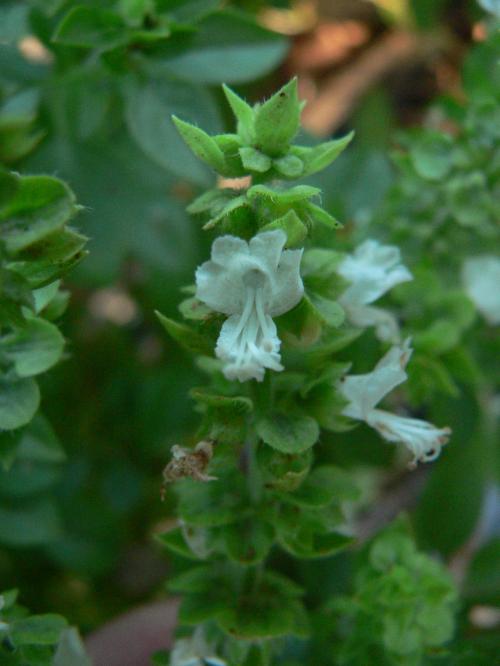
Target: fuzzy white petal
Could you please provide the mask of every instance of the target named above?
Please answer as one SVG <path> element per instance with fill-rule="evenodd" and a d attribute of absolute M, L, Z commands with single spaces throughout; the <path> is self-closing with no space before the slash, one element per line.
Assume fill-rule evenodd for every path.
<path fill-rule="evenodd" d="M 215 354 L 225 362 L 224 373 L 228 379 L 243 381 L 254 379 L 262 381 L 265 369 L 283 370 L 279 356 L 280 342 L 272 317 L 288 311 L 299 302 L 303 294 L 303 285 L 300 273 L 301 250 L 283 250 L 287 236 L 281 229 L 258 234 L 247 243 L 241 239 L 231 236 L 220 237 L 213 243 L 211 259 L 200 266 L 196 273 L 196 297 L 214 310 L 230 316 L 222 326 Z"/>
<path fill-rule="evenodd" d="M 362 305 L 366 305 L 372 303 L 398 284 L 413 279 L 410 272 L 401 262 L 400 250 L 395 246 L 382 245 L 375 240 L 367 240 L 356 249 L 353 254 L 349 255 L 339 264 L 337 271 L 342 277 L 351 283 L 342 296 L 341 302 Z"/>
<path fill-rule="evenodd" d="M 381 308 L 367 305 L 354 305 L 346 304 L 341 298 L 340 301 L 344 308 L 349 323 L 356 327 L 363 328 L 374 327 L 377 338 L 382 341 L 397 344 L 400 340 L 400 329 L 396 317 L 390 312 Z"/>
<path fill-rule="evenodd" d="M 376 429 L 383 438 L 391 442 L 402 443 L 410 450 L 414 457 L 412 463 L 433 461 L 439 456 L 441 449 L 447 442 L 451 433 L 450 428 L 437 428 L 432 424 L 423 420 L 396 415 L 383 410 L 375 409 L 368 415 L 367 424 Z"/>
<path fill-rule="evenodd" d="M 462 278 L 466 293 L 474 303 L 478 311 L 482 314 L 489 324 L 494 325 L 500 324 L 500 257 L 492 255 L 483 255 L 467 259 L 464 264 L 462 271 Z"/>
<path fill-rule="evenodd" d="M 203 628 L 199 626 L 190 638 L 183 638 L 176 641 L 170 656 L 170 662 L 171 666 L 204 666 L 209 663 L 212 666 L 227 666 L 226 662 L 214 655 L 212 648 L 206 641 Z"/>
<path fill-rule="evenodd" d="M 338 387 L 348 403 L 342 411 L 344 415 L 354 419 L 362 420 L 375 429 L 385 440 L 402 443 L 413 453 L 413 464 L 419 461 L 428 462 L 435 459 L 448 439 L 451 432 L 448 428 L 437 428 L 426 421 L 397 415 L 376 408 L 377 404 L 394 388 L 406 380 L 407 376 L 405 369 L 412 352 L 409 338 L 401 345 L 393 346 L 379 362 L 372 372 L 361 375 L 348 375 L 339 382 Z"/>

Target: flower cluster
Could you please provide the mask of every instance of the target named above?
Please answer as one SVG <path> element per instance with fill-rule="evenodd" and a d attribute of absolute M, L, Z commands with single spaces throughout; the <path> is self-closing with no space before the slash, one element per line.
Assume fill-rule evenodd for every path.
<path fill-rule="evenodd" d="M 396 285 L 413 279 L 411 273 L 402 263 L 399 249 L 394 246 L 381 245 L 377 241 L 369 239 L 361 244 L 352 255 L 348 255 L 340 264 L 337 269 L 338 274 L 351 283 L 339 300 L 346 312 L 348 319 L 353 326 L 364 327 L 374 326 L 378 338 L 384 341 L 395 343 L 399 342 L 399 326 L 393 314 L 385 310 L 370 305 L 376 301 Z"/>
<path fill-rule="evenodd" d="M 388 442 L 402 443 L 413 453 L 413 459 L 410 465 L 415 466 L 417 462 L 429 462 L 435 460 L 439 455 L 442 447 L 448 440 L 451 432 L 449 428 L 438 428 L 423 420 L 401 416 L 376 408 L 377 404 L 390 392 L 407 379 L 406 367 L 412 353 L 409 338 L 400 346 L 393 346 L 378 363 L 372 372 L 359 375 L 348 375 L 339 382 L 340 391 L 348 402 L 343 411 L 344 416 L 363 421 L 373 428 Z"/>
<path fill-rule="evenodd" d="M 280 344 L 275 323 L 272 318 L 288 311 L 299 302 L 303 294 L 303 286 L 300 274 L 300 265 L 302 250 L 284 250 L 286 235 L 281 229 L 261 233 L 252 238 L 249 243 L 237 237 L 228 235 L 217 238 L 212 245 L 211 259 L 200 266 L 196 273 L 196 297 L 213 310 L 227 314 L 228 318 L 222 326 L 215 353 L 224 363 L 224 373 L 227 379 L 243 382 L 252 379 L 262 382 L 266 368 L 281 372 Z"/>

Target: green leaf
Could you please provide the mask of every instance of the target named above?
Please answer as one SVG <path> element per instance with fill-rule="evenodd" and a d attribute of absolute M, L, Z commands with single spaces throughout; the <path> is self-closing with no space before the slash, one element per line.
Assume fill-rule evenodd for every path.
<path fill-rule="evenodd" d="M 6 430 L 10 430 L 18 428 L 29 422 L 33 417 L 38 408 L 40 400 L 40 396 L 38 387 L 34 380 L 30 378 L 22 379 L 9 379 L 5 378 L 0 378 L 0 429 Z"/>
<path fill-rule="evenodd" d="M 291 209 L 283 216 L 264 226 L 259 230 L 262 232 L 277 229 L 282 229 L 287 235 L 286 247 L 302 247 L 308 233 L 307 227 L 304 224 L 293 209 Z"/>
<path fill-rule="evenodd" d="M 426 130 L 425 134 L 421 137 L 419 142 L 410 150 L 410 156 L 414 167 L 419 176 L 427 180 L 435 181 L 439 181 L 447 175 L 452 167 L 452 163 L 451 154 L 453 146 L 452 138 L 448 135 L 437 132 Z"/>
<path fill-rule="evenodd" d="M 87 254 L 83 249 L 87 242 L 87 238 L 81 235 L 70 228 L 65 229 L 52 234 L 35 243 L 17 255 L 17 259 L 8 263 L 9 268 L 24 277 L 33 288 L 51 283 L 63 275 L 71 268 L 78 264 Z"/>
<path fill-rule="evenodd" d="M 281 158 L 273 160 L 273 167 L 284 177 L 290 179 L 295 179 L 300 177 L 304 168 L 303 162 L 296 156 L 289 154 Z"/>
<path fill-rule="evenodd" d="M 330 229 L 337 229 L 342 228 L 342 224 L 321 207 L 316 205 L 309 202 L 307 205 L 306 209 L 313 218 L 316 221 Z"/>
<path fill-rule="evenodd" d="M 177 322 L 164 316 L 156 310 L 155 313 L 168 334 L 180 345 L 187 350 L 196 353 L 212 355 L 213 351 L 213 347 L 209 340 L 204 336 L 185 325 Z"/>
<path fill-rule="evenodd" d="M 238 513 L 240 509 L 240 498 L 233 488 L 228 486 L 220 480 L 205 483 L 184 479 L 176 483 L 176 490 L 179 495 L 179 515 L 187 524 L 197 527 L 212 527 L 226 525 L 238 519 Z"/>
<path fill-rule="evenodd" d="M 333 502 L 340 502 L 348 500 L 355 500 L 359 494 L 358 490 L 349 473 L 339 468 L 329 465 L 326 465 L 315 468 L 296 491 L 283 496 L 283 499 L 304 508 L 320 508 L 328 506 Z"/>
<path fill-rule="evenodd" d="M 58 26 L 53 38 L 56 43 L 73 46 L 93 48 L 98 48 L 103 51 L 112 49 L 128 42 L 129 36 L 126 25 L 119 15 L 112 11 L 102 8 L 79 5 L 71 9 Z"/>
<path fill-rule="evenodd" d="M 337 328 L 342 325 L 345 319 L 345 314 L 343 308 L 338 302 L 328 299 L 313 293 L 304 296 L 305 301 L 314 316 L 324 324 L 330 327 Z"/>
<path fill-rule="evenodd" d="M 237 120 L 237 130 L 238 134 L 245 143 L 253 143 L 254 139 L 254 112 L 251 106 L 246 103 L 246 102 L 227 86 L 224 83 L 222 87 L 227 100 Z"/>
<path fill-rule="evenodd" d="M 301 159 L 304 165 L 304 169 L 302 175 L 304 177 L 312 175 L 328 167 L 340 154 L 347 146 L 355 134 L 352 132 L 340 139 L 332 140 L 311 148 L 294 146 L 290 151 Z"/>
<path fill-rule="evenodd" d="M 354 539 L 337 533 L 318 534 L 308 535 L 309 538 L 299 532 L 296 537 L 288 536 L 281 537 L 280 542 L 281 546 L 295 557 L 303 559 L 317 559 L 330 556 L 348 547 L 354 543 Z"/>
<path fill-rule="evenodd" d="M 297 133 L 300 126 L 300 119 L 301 107 L 298 97 L 297 78 L 294 78 L 277 92 L 268 100 L 256 108 L 254 125 L 257 145 L 265 153 L 272 156 L 278 156 L 285 153 L 290 143 Z M 303 170 L 299 159 L 300 167 L 299 171 Z"/>
<path fill-rule="evenodd" d="M 247 414 L 253 410 L 253 403 L 249 398 L 242 396 L 226 396 L 213 393 L 206 389 L 193 389 L 189 392 L 192 398 L 201 403 L 213 408 L 226 410 L 237 415 Z"/>
<path fill-rule="evenodd" d="M 0 543 L 12 547 L 26 547 L 39 546 L 56 540 L 61 534 L 61 522 L 55 505 L 49 500 L 37 498 L 27 503 L 18 504 L 14 507 L 0 506 Z"/>
<path fill-rule="evenodd" d="M 258 516 L 249 516 L 248 518 L 244 518 L 231 525 L 222 528 L 222 533 L 226 550 L 229 557 L 242 565 L 251 565 L 256 564 L 266 558 L 273 544 L 274 538 L 274 531 L 272 527 L 258 518 Z"/>
<path fill-rule="evenodd" d="M 156 541 L 169 550 L 179 556 L 192 560 L 199 561 L 199 557 L 192 551 L 186 542 L 181 528 L 178 527 L 163 533 L 155 535 Z"/>
<path fill-rule="evenodd" d="M 146 81 L 127 79 L 123 89 L 125 100 L 125 118 L 130 134 L 148 157 L 167 170 L 189 181 L 207 187 L 213 183 L 213 175 L 190 151 L 188 145 L 198 158 L 206 160 L 181 137 L 171 117 L 179 116 L 194 124 L 203 124 L 211 133 L 221 130 L 218 111 L 209 92 L 200 86 L 168 77 L 163 74 L 160 76 L 153 72 Z M 214 139 L 208 139 L 209 155 L 214 154 L 216 167 L 223 167 L 224 160 L 218 147 L 214 145 Z M 192 133 L 188 128 L 187 133 L 191 137 Z M 196 142 L 197 150 L 202 150 Z M 196 99 L 196 106 L 191 102 Z M 201 136 L 206 136 L 200 129 Z"/>
<path fill-rule="evenodd" d="M 217 171 L 223 174 L 225 171 L 225 161 L 224 154 L 218 146 L 214 139 L 201 129 L 189 123 L 182 121 L 173 115 L 172 119 L 182 137 L 193 153 L 200 159 Z"/>
<path fill-rule="evenodd" d="M 250 186 L 247 192 L 247 197 L 253 201 L 261 198 L 266 199 L 274 203 L 285 206 L 302 201 L 321 194 L 321 189 L 306 185 L 300 185 L 285 189 L 274 188 L 261 184 Z"/>
<path fill-rule="evenodd" d="M 309 416 L 303 416 L 291 413 L 283 413 L 275 412 L 260 420 L 257 424 L 257 432 L 260 438 L 267 444 L 273 448 L 284 453 L 297 454 L 305 451 L 313 446 L 319 437 L 319 428 L 317 422 Z"/>
<path fill-rule="evenodd" d="M 22 328 L 15 331 L 0 340 L 0 347 L 5 355 L 14 365 L 15 371 L 19 377 L 30 377 L 46 371 L 60 360 L 64 349 L 64 339 L 57 327 L 44 319 L 31 317 L 26 319 L 26 325 Z"/>
<path fill-rule="evenodd" d="M 0 236 L 5 242 L 8 253 L 14 254 L 23 250 L 61 229 L 73 216 L 76 212 L 75 198 L 68 186 L 58 179 L 47 176 L 28 176 L 20 178 L 19 186 L 14 195 L 5 206 L 0 209 Z"/>
<path fill-rule="evenodd" d="M 219 84 L 223 81 L 229 84 L 239 82 L 251 81 L 274 69 L 285 55 L 287 48 L 285 39 L 259 26 L 254 20 L 243 14 L 232 10 L 224 10 L 203 19 L 198 23 L 196 32 L 190 41 L 189 48 L 163 61 L 164 65 L 172 70 L 177 77 L 200 83 Z"/>
<path fill-rule="evenodd" d="M 64 617 L 54 614 L 46 614 L 42 615 L 35 615 L 12 622 L 10 626 L 9 636 L 12 642 L 16 647 L 20 647 L 24 645 L 53 645 L 57 643 L 63 630 L 67 627 L 67 622 Z"/>
<path fill-rule="evenodd" d="M 218 614 L 217 621 L 224 631 L 231 635 L 240 639 L 253 640 L 271 638 L 287 635 L 295 632 L 297 617 L 302 612 L 302 605 L 297 598 L 301 593 L 291 581 L 271 571 L 265 571 L 262 575 L 260 582 L 246 595 L 239 597 L 233 597 L 233 603 L 228 605 Z"/>
<path fill-rule="evenodd" d="M 250 171 L 254 171 L 260 173 L 265 173 L 271 168 L 272 162 L 271 158 L 253 147 L 244 147 L 239 149 L 239 152 L 244 168 Z"/>

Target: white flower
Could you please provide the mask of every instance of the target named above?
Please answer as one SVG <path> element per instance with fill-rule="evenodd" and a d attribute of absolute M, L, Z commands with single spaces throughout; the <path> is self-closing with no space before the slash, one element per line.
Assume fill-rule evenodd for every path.
<path fill-rule="evenodd" d="M 190 638 L 184 638 L 176 641 L 170 656 L 170 666 L 227 666 L 227 663 L 218 657 L 212 654 L 212 649 L 205 639 L 204 632 L 202 627 L 198 627 Z"/>
<path fill-rule="evenodd" d="M 412 466 L 419 462 L 430 462 L 438 457 L 442 447 L 447 442 L 451 432 L 449 428 L 438 428 L 423 420 L 396 415 L 376 408 L 377 404 L 392 390 L 407 379 L 406 367 L 412 352 L 409 339 L 400 346 L 393 346 L 369 374 L 345 376 L 339 384 L 340 391 L 349 402 L 342 413 L 351 418 L 364 421 L 376 430 L 386 441 L 403 443 L 413 454 Z"/>
<path fill-rule="evenodd" d="M 399 342 L 399 329 L 395 317 L 390 313 L 382 309 L 369 306 L 375 301 L 396 285 L 413 279 L 411 273 L 401 262 L 400 250 L 394 246 L 382 245 L 374 240 L 367 240 L 358 247 L 352 255 L 348 255 L 340 264 L 337 269 L 338 273 L 351 284 L 341 296 L 339 301 L 344 308 L 351 324 L 361 327 L 375 326 L 377 336 L 380 340 L 395 342 Z"/>
<path fill-rule="evenodd" d="M 281 229 L 258 234 L 248 242 L 230 235 L 217 238 L 212 245 L 211 260 L 204 263 L 196 271 L 196 297 L 211 308 L 228 316 L 221 329 L 216 348 L 216 355 L 225 362 L 224 373 L 229 380 L 237 379 L 241 382 L 251 379 L 262 381 L 266 368 L 281 372 L 280 343 L 272 317 L 285 313 L 296 305 L 303 296 L 303 285 L 300 275 L 300 262 L 303 250 L 284 250 L 287 235 Z"/>
<path fill-rule="evenodd" d="M 500 324 L 500 257 L 492 255 L 482 255 L 465 260 L 462 270 L 462 279 L 466 293 L 474 303 L 477 309 L 491 325 L 496 325 Z"/>

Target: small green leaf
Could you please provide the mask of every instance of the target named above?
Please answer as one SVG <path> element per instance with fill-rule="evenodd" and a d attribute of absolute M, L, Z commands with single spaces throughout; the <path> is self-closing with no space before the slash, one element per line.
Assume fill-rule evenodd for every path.
<path fill-rule="evenodd" d="M 342 224 L 321 207 L 316 205 L 309 202 L 306 207 L 306 209 L 311 216 L 312 216 L 314 220 L 322 224 L 330 229 L 337 229 L 342 228 Z"/>
<path fill-rule="evenodd" d="M 13 547 L 23 547 L 38 546 L 52 542 L 61 536 L 61 523 L 59 515 L 53 502 L 38 497 L 28 503 L 16 503 L 15 507 L 0 506 L 0 543 Z"/>
<path fill-rule="evenodd" d="M 308 540 L 300 532 L 297 537 L 288 536 L 280 538 L 280 543 L 282 547 L 296 557 L 303 559 L 316 559 L 330 556 L 346 548 L 354 543 L 353 539 L 338 533 L 318 534 L 312 534 Z"/>
<path fill-rule="evenodd" d="M 15 371 L 19 377 L 30 377 L 44 372 L 59 361 L 64 349 L 64 338 L 55 325 L 41 318 L 30 317 L 26 319 L 26 325 L 3 338 L 0 342 L 0 347 L 5 355 L 14 365 Z"/>
<path fill-rule="evenodd" d="M 301 159 L 291 154 L 289 154 L 281 158 L 273 160 L 273 166 L 284 178 L 295 179 L 300 177 L 304 169 L 304 165 Z"/>
<path fill-rule="evenodd" d="M 13 644 L 17 647 L 25 645 L 53 645 L 57 643 L 63 630 L 67 627 L 67 620 L 61 616 L 54 614 L 45 614 L 43 615 L 35 615 L 12 622 L 10 626 L 9 636 Z"/>
<path fill-rule="evenodd" d="M 291 152 L 297 156 L 303 161 L 304 167 L 302 175 L 304 177 L 312 175 L 324 169 L 332 163 L 348 145 L 354 136 L 353 131 L 346 136 L 336 140 L 332 140 L 311 148 L 297 147 L 292 147 Z"/>
<path fill-rule="evenodd" d="M 40 395 L 38 387 L 35 381 L 31 378 L 21 379 L 9 379 L 5 378 L 0 378 L 0 429 L 6 430 L 10 430 L 18 428 L 29 422 L 33 417 L 38 408 L 40 400 Z"/>
<path fill-rule="evenodd" d="M 109 50 L 128 42 L 129 36 L 126 25 L 119 15 L 112 11 L 102 8 L 79 5 L 73 8 L 68 12 L 59 25 L 52 39 L 57 43 L 73 46 L 96 48 L 103 50 Z"/>
<path fill-rule="evenodd" d="M 263 152 L 271 156 L 278 156 L 284 154 L 299 128 L 301 107 L 298 97 L 297 80 L 295 77 L 255 111 L 255 131 L 257 144 Z"/>
<path fill-rule="evenodd" d="M 260 173 L 265 173 L 271 168 L 272 162 L 271 158 L 263 153 L 251 147 L 244 147 L 239 149 L 239 152 L 244 168 L 253 171 Z"/>
<path fill-rule="evenodd" d="M 225 547 L 230 558 L 243 565 L 253 565 L 263 560 L 268 554 L 274 540 L 274 531 L 272 527 L 255 516 L 250 516 L 225 527 L 222 530 Z"/>
<path fill-rule="evenodd" d="M 225 160 L 224 155 L 214 139 L 201 129 L 174 116 L 171 117 L 177 129 L 187 145 L 196 156 L 220 173 L 224 173 L 225 169 Z"/>
<path fill-rule="evenodd" d="M 453 142 L 451 136 L 442 133 L 426 130 L 426 132 L 415 146 L 410 150 L 410 155 L 413 165 L 419 176 L 427 180 L 435 181 L 439 181 L 447 175 L 451 169 L 452 165 L 451 153 L 453 146 Z"/>
<path fill-rule="evenodd" d="M 0 237 L 4 239 L 8 253 L 14 254 L 26 249 L 62 228 L 78 210 L 75 204 L 75 198 L 71 190 L 60 180 L 47 176 L 28 176 L 19 178 L 19 186 L 14 195 L 5 206 L 0 209 Z"/>
<path fill-rule="evenodd" d="M 274 188 L 260 184 L 251 186 L 247 191 L 247 197 L 253 201 L 262 198 L 269 200 L 280 205 L 287 205 L 299 202 L 321 194 L 321 189 L 306 185 L 300 185 L 286 189 L 280 189 Z"/>
<path fill-rule="evenodd" d="M 309 416 L 303 416 L 291 413 L 282 413 L 276 412 L 260 420 L 257 424 L 257 432 L 259 436 L 264 442 L 273 448 L 284 453 L 297 454 L 305 451 L 313 446 L 319 437 L 319 428 L 317 422 Z"/>
<path fill-rule="evenodd" d="M 335 301 L 328 299 L 316 294 L 310 294 L 304 296 L 305 301 L 310 308 L 313 315 L 319 319 L 324 324 L 330 327 L 337 328 L 342 325 L 345 319 L 345 314 L 341 305 Z"/>
<path fill-rule="evenodd" d="M 253 409 L 253 403 L 249 398 L 241 396 L 225 396 L 212 393 L 205 389 L 192 389 L 190 392 L 191 397 L 201 403 L 213 408 L 227 410 L 239 415 L 250 413 Z"/>
<path fill-rule="evenodd" d="M 261 232 L 274 230 L 275 229 L 282 229 L 287 235 L 286 247 L 302 247 L 303 243 L 307 236 L 308 232 L 307 228 L 292 208 L 283 216 L 266 225 L 260 229 Z"/>
<path fill-rule="evenodd" d="M 249 105 L 225 84 L 222 87 L 227 100 L 237 120 L 237 128 L 238 134 L 245 143 L 250 144 L 254 142 L 254 112 L 251 106 Z"/>
<path fill-rule="evenodd" d="M 187 350 L 196 353 L 212 355 L 214 349 L 206 337 L 187 326 L 166 317 L 156 310 L 155 313 L 168 334 L 180 345 Z"/>
<path fill-rule="evenodd" d="M 328 506 L 334 501 L 338 503 L 347 500 L 353 500 L 357 498 L 359 494 L 357 487 L 353 482 L 350 474 L 339 468 L 329 465 L 325 465 L 315 468 L 296 491 L 283 496 L 284 500 L 305 508 L 320 508 Z"/>
<path fill-rule="evenodd" d="M 179 556 L 192 560 L 199 561 L 199 557 L 192 551 L 186 542 L 181 528 L 178 527 L 163 533 L 155 535 L 156 541 L 169 550 Z"/>

